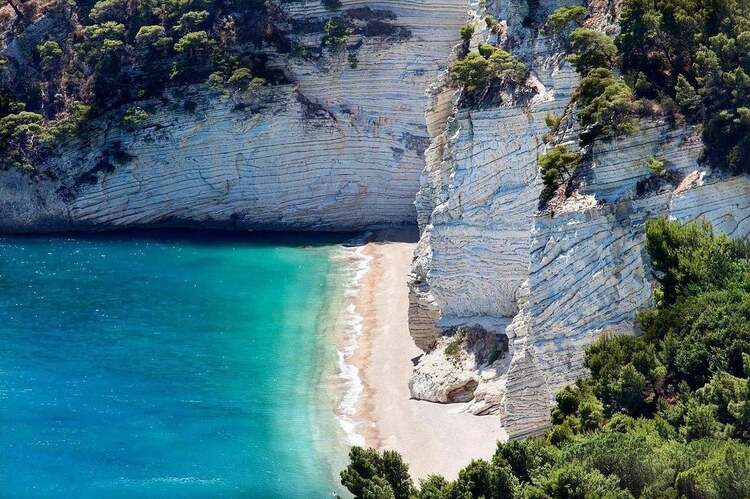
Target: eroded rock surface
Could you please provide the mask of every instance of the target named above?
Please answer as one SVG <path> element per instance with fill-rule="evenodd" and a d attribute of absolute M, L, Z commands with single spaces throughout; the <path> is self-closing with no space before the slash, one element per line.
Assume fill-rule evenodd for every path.
<path fill-rule="evenodd" d="M 39 169 L 44 173 L 30 179 L 28 173 L 11 170 L 0 172 L 0 230 L 22 231 L 176 225 L 193 225 L 241 228 L 321 230 L 351 230 L 415 222 L 416 215 L 413 201 L 429 140 L 424 114 L 428 101 L 425 90 L 446 67 L 466 15 L 466 3 L 457 0 L 377 1 L 343 0 L 341 8 L 332 13 L 318 1 L 279 2 L 279 7 L 293 23 L 278 27 L 298 46 L 320 47 L 326 18 L 345 15 L 355 28 L 346 48 L 332 51 L 323 48 L 316 57 L 301 57 L 264 47 L 268 68 L 282 71 L 290 84 L 269 85 L 260 90 L 228 96 L 201 86 L 167 93 L 168 102 L 141 102 L 156 109 L 139 132 L 124 130 L 111 115 L 94 124 L 85 141 L 63 144 L 57 157 Z"/>
<path fill-rule="evenodd" d="M 478 326 L 508 338 L 507 360 L 494 366 L 475 369 L 473 396 L 463 409 L 476 414 L 497 414 L 512 437 L 534 433 L 547 426 L 556 391 L 585 373 L 583 362 L 584 347 L 605 332 L 634 334 L 635 312 L 652 304 L 652 282 L 644 244 L 646 219 L 665 216 L 684 221 L 704 218 L 718 230 L 742 238 L 750 232 L 750 179 L 724 176 L 699 163 L 702 144 L 695 129 L 674 127 L 657 120 L 641 121 L 638 133 L 612 142 L 594 144 L 587 161 L 579 169 L 573 190 L 540 212 L 538 201 L 541 184 L 536 160 L 547 148 L 542 136 L 548 131 L 543 119 L 548 111 L 564 118 L 556 140 L 576 148 L 577 138 L 570 97 L 578 78 L 553 42 L 518 25 L 517 5 L 511 2 L 505 6 L 508 23 L 508 36 L 520 39 L 512 52 L 528 64 L 537 91 L 529 102 L 476 108 L 457 107 L 444 129 L 434 131 L 416 204 L 422 235 L 412 268 L 410 320 L 412 336 L 425 353 L 415 371 L 414 380 L 430 379 L 430 390 L 423 389 L 424 383 L 412 384 L 412 396 L 442 402 L 450 388 L 472 376 L 463 369 L 445 372 L 450 365 L 443 362 L 444 332 L 463 326 Z M 666 174 L 654 175 L 645 165 L 650 157 L 664 161 Z M 605 30 L 615 16 L 604 12 L 590 18 Z M 474 36 L 480 40 L 493 36 L 480 29 Z M 503 14 L 501 10 L 488 1 L 487 11 Z M 541 5 L 539 9 L 554 9 L 557 5 Z"/>

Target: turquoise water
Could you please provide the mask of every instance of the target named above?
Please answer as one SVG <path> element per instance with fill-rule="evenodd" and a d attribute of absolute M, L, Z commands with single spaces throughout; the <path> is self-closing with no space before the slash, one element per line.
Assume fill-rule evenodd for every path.
<path fill-rule="evenodd" d="M 337 287 L 330 279 L 337 240 L 258 236 L 248 240 L 221 236 L 124 236 L 89 238 L 0 238 L 0 497 L 328 497 L 336 489 L 330 456 L 339 452 L 332 416 L 323 403 L 326 367 L 333 364 L 331 347 L 318 323 Z"/>

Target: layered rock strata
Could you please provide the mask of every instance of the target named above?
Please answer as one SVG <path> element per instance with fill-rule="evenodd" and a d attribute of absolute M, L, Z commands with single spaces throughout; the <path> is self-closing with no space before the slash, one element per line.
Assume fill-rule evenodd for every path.
<path fill-rule="evenodd" d="M 459 0 L 379 1 L 343 0 L 340 10 L 330 11 L 318 1 L 278 3 L 289 24 L 279 27 L 298 48 L 313 47 L 317 52 L 313 58 L 278 52 L 275 47 L 264 47 L 268 68 L 282 70 L 290 84 L 269 85 L 260 90 L 229 95 L 201 86 L 171 91 L 161 101 L 138 103 L 153 112 L 142 128 L 134 133 L 121 127 L 117 116 L 106 116 L 91 125 L 85 139 L 63 144 L 55 157 L 39 167 L 36 177 L 18 170 L 0 171 L 0 231 L 24 231 L 176 225 L 309 230 L 352 230 L 413 222 L 416 216 L 413 203 L 428 137 L 424 116 L 427 100 L 425 89 L 446 66 L 467 11 Z M 321 50 L 325 20 L 335 16 L 345 16 L 355 28 L 345 48 Z"/>
<path fill-rule="evenodd" d="M 546 150 L 544 116 L 551 111 L 564 119 L 555 141 L 574 147 L 578 139 L 569 98 L 578 78 L 549 40 L 526 33 L 514 53 L 530 65 L 532 81 L 536 80 L 536 95 L 529 103 L 479 108 L 456 108 L 446 128 L 433 135 L 416 203 L 422 235 L 413 263 L 411 282 L 410 329 L 416 343 L 426 352 L 415 369 L 412 386 L 413 397 L 446 403 L 445 395 L 460 386 L 474 389 L 463 409 L 478 414 L 497 414 L 512 437 L 537 432 L 549 423 L 549 413 L 557 390 L 584 374 L 583 348 L 604 332 L 634 333 L 635 312 L 652 304 L 652 285 L 644 241 L 645 220 L 660 215 L 680 220 L 707 219 L 718 230 L 740 238 L 750 232 L 750 182 L 747 177 L 724 177 L 698 162 L 702 145 L 694 129 L 671 127 L 660 121 L 642 121 L 638 133 L 610 143 L 594 143 L 575 180 L 575 188 L 563 199 L 556 199 L 553 209 L 538 210 L 540 183 L 536 160 Z M 492 364 L 446 373 L 444 333 L 458 327 L 475 327 L 508 339 L 508 352 Z M 650 157 L 665 161 L 666 175 L 654 175 L 645 165 Z M 524 28 L 513 21 L 520 16 L 510 13 L 508 36 Z M 555 5 L 541 5 L 540 9 L 553 10 Z M 592 16 L 603 21 L 612 16 Z"/>

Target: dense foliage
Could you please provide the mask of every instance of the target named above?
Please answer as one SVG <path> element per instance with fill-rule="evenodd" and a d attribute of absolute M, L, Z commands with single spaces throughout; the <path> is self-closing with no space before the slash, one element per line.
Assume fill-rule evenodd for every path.
<path fill-rule="evenodd" d="M 451 65 L 450 72 L 455 82 L 463 87 L 465 93 L 463 98 L 467 102 L 480 103 L 486 99 L 493 100 L 497 98 L 500 90 L 523 84 L 528 76 L 525 64 L 504 49 L 485 43 L 480 43 L 476 51 L 466 51 Z M 466 49 L 474 32 L 474 27 L 468 24 L 461 29 L 461 35 Z M 485 21 L 490 29 L 497 28 L 499 24 L 489 15 Z"/>
<path fill-rule="evenodd" d="M 590 127 L 582 137 L 583 144 L 596 137 L 608 138 L 633 131 L 633 117 L 637 110 L 667 114 L 671 118 L 701 125 L 706 158 L 712 165 L 736 172 L 750 172 L 750 4 L 745 0 L 623 0 L 620 22 L 620 34 L 614 41 L 602 32 L 579 27 L 568 38 L 571 60 L 583 78 L 582 85 L 591 79 L 606 80 L 608 84 L 592 86 L 596 94 L 589 94 L 588 103 L 598 99 L 597 107 L 606 110 L 603 114 L 591 109 L 584 109 L 579 116 L 582 127 Z M 552 31 L 559 32 L 578 15 L 574 7 L 562 7 L 550 15 L 547 23 Z M 615 67 L 623 74 L 623 80 L 616 76 Z M 610 71 L 607 75 L 590 73 L 597 71 Z M 574 98 L 582 97 L 580 90 Z M 602 118 L 609 120 L 609 124 L 602 122 Z"/>
<path fill-rule="evenodd" d="M 463 86 L 468 98 L 478 102 L 488 95 L 495 96 L 493 91 L 512 85 L 522 84 L 526 80 L 527 72 L 525 64 L 505 50 L 486 44 L 480 44 L 477 52 L 470 52 L 457 60 L 450 66 L 451 74 L 456 82 Z"/>
<path fill-rule="evenodd" d="M 622 31 L 617 41 L 622 57 L 622 70 L 631 80 L 642 82 L 636 88 L 638 97 L 675 100 L 688 120 L 703 124 L 703 137 L 707 157 L 714 166 L 725 167 L 737 172 L 750 170 L 750 4 L 745 0 L 687 0 L 678 2 L 663 0 L 624 0 L 620 24 Z"/>
<path fill-rule="evenodd" d="M 18 3 L 20 16 L 5 21 L 10 36 L 19 40 L 18 49 L 5 59 L 0 59 L 0 164 L 30 167 L 45 153 L 44 146 L 66 134 L 72 134 L 93 115 L 117 108 L 129 102 L 161 94 L 166 87 L 205 81 L 210 76 L 212 83 L 239 87 L 258 86 L 269 76 L 264 59 L 254 48 L 265 41 L 272 42 L 279 36 L 269 28 L 272 9 L 261 0 L 108 0 L 71 2 L 62 0 L 45 3 L 29 0 Z M 143 120 L 144 110 L 122 117 L 123 124 L 133 126 Z M 29 53 L 23 49 L 32 42 Z"/>
<path fill-rule="evenodd" d="M 564 145 L 557 145 L 541 156 L 538 161 L 543 181 L 544 188 L 540 196 L 540 201 L 543 205 L 551 198 L 562 181 L 572 175 L 581 160 L 581 154 L 569 151 Z"/>
<path fill-rule="evenodd" d="M 672 498 L 741 499 L 750 497 L 750 285 L 750 250 L 748 244 L 713 234 L 709 225 L 698 223 L 683 225 L 656 219 L 647 223 L 647 247 L 659 287 L 655 295 L 656 306 L 639 314 L 638 320 L 645 333 L 639 337 L 605 335 L 586 349 L 585 363 L 591 374 L 558 392 L 552 416 L 553 426 L 542 436 L 500 444 L 491 460 L 476 460 L 461 471 L 455 482 L 433 475 L 416 486 L 409 477 L 407 467 L 396 453 L 353 448 L 350 465 L 341 473 L 342 483 L 358 498 L 412 498 L 435 499 L 501 498 Z"/>
<path fill-rule="evenodd" d="M 558 34 L 571 25 L 579 23 L 586 17 L 587 9 L 582 6 L 562 6 L 556 10 L 548 17 L 545 29 L 546 31 Z"/>

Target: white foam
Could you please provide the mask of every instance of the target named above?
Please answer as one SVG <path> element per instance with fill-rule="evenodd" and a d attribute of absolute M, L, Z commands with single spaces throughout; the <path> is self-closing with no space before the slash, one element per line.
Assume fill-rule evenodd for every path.
<path fill-rule="evenodd" d="M 356 419 L 356 408 L 362 394 L 364 387 L 358 368 L 352 364 L 351 359 L 359 347 L 359 342 L 363 329 L 363 318 L 361 312 L 357 307 L 356 300 L 361 289 L 361 283 L 369 268 L 371 258 L 364 253 L 365 245 L 371 234 L 367 233 L 355 242 L 358 246 L 345 245 L 342 249 L 342 257 L 346 262 L 349 269 L 344 292 L 346 304 L 343 310 L 344 316 L 342 320 L 344 330 L 337 354 L 338 360 L 338 377 L 341 381 L 343 386 L 343 394 L 336 410 L 337 419 L 345 435 L 349 445 L 365 446 L 365 439 L 358 429 L 359 423 Z"/>

